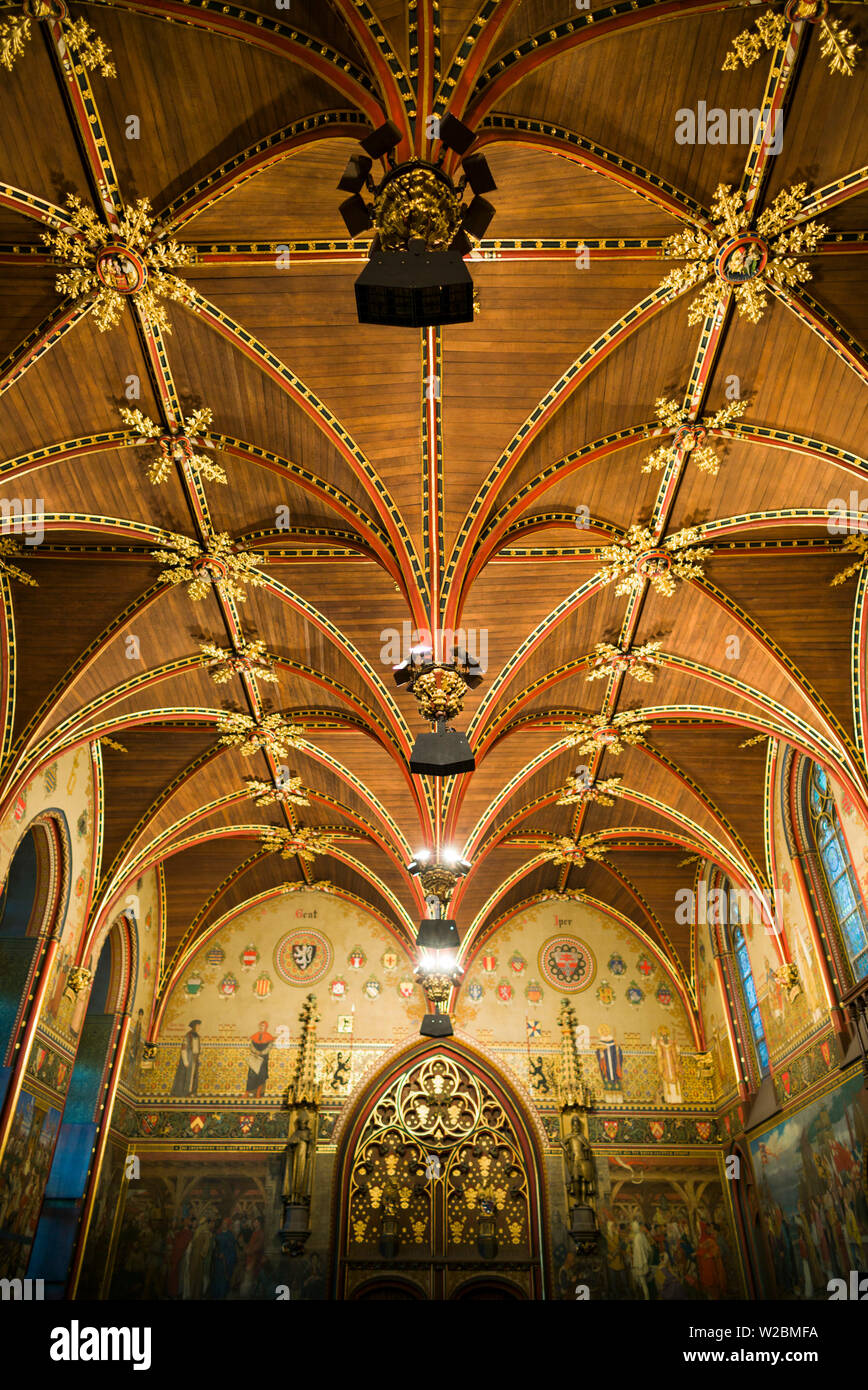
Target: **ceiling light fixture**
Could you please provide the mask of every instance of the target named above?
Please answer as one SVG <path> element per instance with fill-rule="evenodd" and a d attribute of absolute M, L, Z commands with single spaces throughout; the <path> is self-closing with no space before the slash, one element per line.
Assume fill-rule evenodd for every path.
<path fill-rule="evenodd" d="M 482 683 L 483 674 L 480 662 L 460 647 L 453 648 L 451 660 L 437 662 L 432 648 L 418 645 L 412 649 L 407 659 L 393 668 L 393 676 L 397 686 L 406 686 L 416 700 L 421 714 L 432 722 L 432 731 L 418 735 L 411 753 L 409 770 L 415 774 L 442 777 L 475 771 L 475 759 L 466 735 L 451 728 L 447 722 L 461 712 L 466 689 L 476 689 Z"/>
<path fill-rule="evenodd" d="M 421 1036 L 437 1038 L 452 1036 L 453 1029 L 447 1006 L 451 990 L 459 984 L 464 972 L 458 964 L 460 940 L 456 921 L 445 916 L 446 906 L 458 880 L 468 872 L 471 866 L 455 849 L 449 849 L 435 859 L 430 850 L 419 850 L 407 868 L 410 873 L 420 875 L 429 916 L 421 922 L 416 942 L 419 958 L 415 974 L 428 999 L 430 1011 L 424 1016 L 420 1030 Z"/>
<path fill-rule="evenodd" d="M 473 321 L 475 304 L 472 280 L 463 259 L 475 241 L 484 236 L 496 209 L 483 195 L 497 188 L 487 161 L 481 154 L 463 157 L 476 138 L 473 131 L 448 114 L 439 123 L 440 154 L 436 162 L 414 158 L 397 164 L 392 153 L 402 138 L 397 128 L 389 121 L 360 142 L 364 154 L 351 157 L 337 186 L 350 195 L 338 208 L 352 239 L 374 229 L 368 263 L 354 286 L 359 322 L 412 327 L 422 327 Z M 441 168 L 447 149 L 462 157 L 462 174 L 457 183 Z M 389 167 L 379 184 L 374 181 L 372 170 L 375 159 L 384 159 Z M 463 199 L 467 188 L 473 196 L 467 203 Z"/>

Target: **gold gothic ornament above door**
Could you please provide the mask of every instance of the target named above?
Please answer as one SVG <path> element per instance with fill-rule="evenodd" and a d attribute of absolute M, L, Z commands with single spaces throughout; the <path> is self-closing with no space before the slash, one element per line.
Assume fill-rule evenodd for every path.
<path fill-rule="evenodd" d="M 440 1046 L 411 1056 L 361 1103 L 355 1123 L 348 1128 L 339 1213 L 340 1251 L 337 1295 L 341 1298 L 399 1297 L 429 1299 L 473 1297 L 539 1298 L 544 1281 L 540 1248 L 539 1167 L 519 1103 L 507 1089 L 457 1046 Z"/>

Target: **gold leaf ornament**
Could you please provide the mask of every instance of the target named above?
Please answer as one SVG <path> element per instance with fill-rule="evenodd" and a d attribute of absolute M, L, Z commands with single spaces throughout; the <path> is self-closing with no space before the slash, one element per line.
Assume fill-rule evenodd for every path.
<path fill-rule="evenodd" d="M 68 194 L 66 201 L 68 226 L 43 232 L 40 237 L 60 267 L 55 280 L 56 291 L 76 301 L 92 298 L 91 312 L 99 332 L 108 331 L 120 322 L 129 298 L 154 327 L 168 333 L 172 332 L 165 301 L 187 302 L 192 294 L 191 286 L 170 271 L 180 266 L 192 264 L 196 258 L 194 249 L 158 236 L 150 204 L 144 197 L 123 211 L 116 226 L 109 229 L 90 206 L 84 205 L 78 195 Z"/>

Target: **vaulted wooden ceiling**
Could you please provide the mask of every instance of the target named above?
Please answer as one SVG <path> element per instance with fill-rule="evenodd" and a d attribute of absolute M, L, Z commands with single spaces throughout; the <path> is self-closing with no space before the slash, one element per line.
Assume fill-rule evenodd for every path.
<path fill-rule="evenodd" d="M 635 0 L 585 11 L 551 0 L 393 0 L 226 4 L 210 0 L 107 0 L 71 7 L 111 50 L 114 78 L 71 59 L 61 19 L 38 20 L 0 86 L 2 498 L 44 502 L 46 540 L 7 557 L 39 583 L 27 588 L 6 571 L 4 801 L 64 747 L 106 736 L 127 751 L 101 743 L 103 849 L 90 929 L 95 934 L 146 867 L 163 866 L 167 909 L 164 991 L 194 941 L 229 910 L 284 881 L 327 880 L 410 937 L 422 903 L 405 863 L 420 845 L 451 842 L 473 862 L 452 903 L 469 946 L 517 902 L 578 887 L 637 924 L 691 989 L 689 929 L 674 922 L 674 889 L 691 880 L 684 856 L 710 857 L 742 884 L 766 883 L 767 734 L 821 758 L 866 807 L 865 575 L 832 587 L 847 558 L 826 524 L 836 500 L 866 490 L 868 183 L 864 71 L 831 73 L 820 23 L 784 17 L 772 46 L 751 65 L 723 71 L 725 53 L 759 12 L 738 3 Z M 346 240 L 335 185 L 360 136 L 389 118 L 404 132 L 398 156 L 427 155 L 426 117 L 449 111 L 474 128 L 497 180 L 496 219 L 471 259 L 481 309 L 473 324 L 420 332 L 358 325 L 352 289 L 368 244 Z M 719 184 L 740 192 L 753 221 L 793 184 L 808 184 L 791 226 L 819 219 L 826 228 L 804 285 L 773 287 L 760 322 L 749 322 L 722 281 L 715 310 L 690 324 L 691 290 L 664 290 L 663 240 L 687 229 L 708 230 Z M 116 327 L 100 332 L 92 297 L 57 294 L 58 260 L 40 236 L 70 227 L 70 193 L 94 211 L 110 242 L 124 214 L 144 197 L 153 208 L 152 248 L 176 237 L 193 260 L 173 271 L 193 289 L 160 324 L 144 300 L 127 299 Z M 488 642 L 487 676 L 457 721 L 475 745 L 477 772 L 442 784 L 409 776 L 406 758 L 423 721 L 391 680 L 389 637 L 404 626 L 470 629 Z M 662 596 L 646 581 L 627 597 L 600 583 L 601 550 L 639 523 L 661 544 L 687 526 L 712 550 L 702 574 Z M 195 603 L 151 555 L 180 535 L 201 544 L 220 532 L 259 556 L 265 582 L 240 603 L 217 584 Z M 305 733 L 285 762 L 310 791 L 310 807 L 256 806 L 245 779 L 271 780 L 283 759 L 221 746 L 215 723 L 225 710 L 282 714 Z M 147 476 L 158 445 L 131 430 L 120 410 L 136 407 L 167 432 L 205 406 L 213 422 L 196 434 L 229 476 L 225 486 L 176 463 L 160 485 Z M 784 112 L 783 146 L 677 143 L 676 110 L 766 108 Z M 654 412 L 659 397 L 683 402 L 686 420 L 712 417 L 736 391 L 748 406 L 708 439 L 721 461 L 716 477 L 677 447 L 662 472 L 641 471 L 649 452 L 674 438 Z M 643 710 L 645 744 L 581 759 L 565 734 L 580 715 Z M 244 674 L 216 686 L 199 646 L 263 640 L 279 680 Z M 662 662 L 652 685 L 623 674 L 587 681 L 596 643 L 640 646 L 657 639 Z M 310 866 L 263 849 L 265 824 L 327 830 L 333 847 Z M 613 807 L 556 805 L 566 777 L 582 762 L 623 784 Z M 543 857 L 560 836 L 596 835 L 603 859 L 560 869 Z M 831 6 L 840 22 L 864 31 L 864 6 Z"/>

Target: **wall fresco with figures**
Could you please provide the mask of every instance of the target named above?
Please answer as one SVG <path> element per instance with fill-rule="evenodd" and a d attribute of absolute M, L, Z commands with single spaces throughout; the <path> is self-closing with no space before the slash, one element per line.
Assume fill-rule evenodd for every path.
<path fill-rule="evenodd" d="M 712 942 L 712 930 L 707 921 L 697 923 L 695 935 L 695 963 L 694 968 L 698 1002 L 705 1033 L 705 1043 L 713 1066 L 713 1090 L 716 1098 L 734 1093 L 737 1081 L 724 1004 Z"/>
<path fill-rule="evenodd" d="M 630 1150 L 612 1152 L 597 1162 L 601 1188 L 597 1216 L 604 1242 L 605 1296 L 610 1299 L 660 1301 L 680 1300 L 711 1301 L 744 1298 L 745 1288 L 732 1211 L 722 1184 L 717 1156 L 697 1156 L 684 1151 L 661 1157 L 638 1157 Z M 552 1231 L 559 1297 L 574 1298 L 578 1262 L 561 1218 Z"/>
<path fill-rule="evenodd" d="M 786 774 L 784 760 L 780 760 L 774 788 L 774 847 L 776 882 L 781 894 L 783 927 L 791 958 L 798 971 L 799 981 L 798 988 L 775 988 L 770 999 L 767 986 L 760 998 L 771 1054 L 774 1058 L 797 1045 L 800 1041 L 829 1024 L 829 1011 L 816 949 L 808 923 L 806 904 L 792 860 L 786 836 L 782 808 L 782 797 L 787 794 L 781 783 Z"/>
<path fill-rule="evenodd" d="M 130 892 L 124 895 L 124 909 L 132 917 L 137 941 L 137 971 L 129 1011 L 131 1020 L 123 1063 L 122 1080 L 129 1089 L 135 1091 L 140 1085 L 140 1066 L 151 1023 L 160 971 L 162 946 L 161 895 L 158 870 L 151 870 L 130 885 Z"/>
<path fill-rule="evenodd" d="M 60 900 L 61 919 L 51 928 L 60 944 L 29 1054 L 0 1170 L 0 1277 L 20 1277 L 26 1272 L 87 1003 L 87 990 L 75 997 L 67 988 L 70 967 L 74 964 L 85 920 L 92 876 L 94 785 L 90 748 L 85 746 L 70 751 L 38 772 L 25 786 L 0 824 L 0 861 L 7 873 L 16 846 L 30 823 L 45 812 L 56 811 L 65 822 L 71 860 Z"/>
<path fill-rule="evenodd" d="M 226 1094 L 258 1101 L 281 1092 L 290 1080 L 294 1063 L 298 1010 L 307 992 L 314 992 L 321 1019 L 318 1030 L 318 1069 L 325 1101 L 343 1099 L 391 1048 L 416 1036 L 425 1001 L 414 981 L 412 956 L 370 916 L 335 897 L 319 893 L 297 893 L 270 898 L 226 925 L 188 962 L 169 999 L 159 1031 L 155 1064 L 138 1071 L 135 1088 L 144 1097 Z M 575 998 L 579 1012 L 579 1048 L 587 1083 L 601 1105 L 708 1106 L 713 1099 L 710 1070 L 698 1053 L 673 982 L 639 938 L 599 912 L 582 907 L 581 914 L 544 904 L 506 922 L 470 965 L 455 1008 L 455 1032 L 486 1048 L 544 1111 L 556 1103 L 556 1073 L 561 1040 L 556 1020 L 563 997 Z M 575 988 L 565 972 L 583 968 L 590 972 Z"/>
<path fill-rule="evenodd" d="M 414 963 L 408 951 L 369 914 L 331 894 L 314 892 L 277 895 L 251 908 L 221 928 L 187 964 L 168 1001 L 158 1037 L 155 1067 L 142 1071 L 140 1089 L 144 1095 L 170 1094 L 175 1097 L 222 1093 L 259 1100 L 286 1087 L 293 1072 L 299 1008 L 310 991 L 316 995 L 319 1015 L 319 1068 L 325 1095 L 344 1096 L 387 1049 L 417 1033 L 425 1002 L 413 976 Z"/>
<path fill-rule="evenodd" d="M 868 1262 L 868 1196 L 864 1179 L 864 1164 L 868 1134 L 868 1097 L 861 1072 L 749 1140 L 759 1214 L 757 1239 L 762 1243 L 764 1259 L 758 1262 L 764 1271 L 767 1298 L 828 1298 L 827 1283 L 832 1278 L 848 1278 L 851 1269 L 864 1271 Z"/>
<path fill-rule="evenodd" d="M 94 1240 L 92 1261 L 112 1259 L 113 1268 L 109 1296 L 122 1299 L 195 1300 L 274 1299 L 281 1260 L 277 1238 L 280 1216 L 279 1187 L 280 1156 L 261 1155 L 229 1158 L 188 1154 L 169 1158 L 149 1155 L 143 1157 L 140 1181 L 121 1184 L 122 1211 L 115 1213 L 113 1236 L 108 1222 Z"/>
<path fill-rule="evenodd" d="M 652 1106 L 703 1105 L 712 1102 L 711 1073 L 699 1056 L 676 985 L 640 936 L 587 903 L 549 902 L 525 909 L 508 919 L 469 962 L 456 1009 L 456 1023 L 470 1038 L 489 1048 L 527 1085 L 537 1103 L 545 1109 L 557 1102 L 556 1079 L 560 1041 L 558 1018 L 562 1000 L 567 996 L 576 1008 L 578 1019 L 577 1041 L 585 1079 L 597 1103 L 607 1105 L 642 1104 Z"/>
<path fill-rule="evenodd" d="M 816 949 L 808 921 L 806 903 L 788 845 L 781 799 L 787 795 L 788 765 L 782 758 L 778 763 L 773 791 L 773 857 L 778 913 L 791 960 L 799 975 L 792 983 L 778 976 L 783 959 L 774 935 L 756 912 L 745 911 L 746 898 L 725 907 L 726 925 L 731 929 L 738 922 L 744 935 L 765 1037 L 771 1059 L 776 1062 L 830 1026 L 829 1009 Z M 712 928 L 702 919 L 696 930 L 696 975 L 698 998 L 709 1051 L 713 1060 L 717 1096 L 725 1096 L 735 1088 L 735 1071 L 727 1031 L 723 999 L 712 948 Z M 854 830 L 864 832 L 864 826 L 848 796 L 839 787 L 838 791 L 856 823 Z M 710 899 L 705 917 L 713 915 Z"/>
<path fill-rule="evenodd" d="M 469 963 L 462 986 L 458 1012 L 468 1030 L 481 1036 L 522 1035 L 522 1018 L 532 1015 L 546 1032 L 557 1038 L 557 1018 L 562 997 L 569 994 L 579 1012 L 580 1022 L 594 1038 L 626 1031 L 647 1040 L 664 1030 L 681 1048 L 693 1047 L 687 1018 L 673 980 L 641 937 L 590 904 L 575 902 L 544 902 L 521 911 L 504 922 Z"/>
<path fill-rule="evenodd" d="M 60 1111 L 22 1088 L 12 1121 L 0 1179 L 0 1277 L 20 1278 L 26 1271 L 60 1123 Z"/>
<path fill-rule="evenodd" d="M 868 824 L 860 813 L 848 791 L 834 776 L 828 774 L 833 797 L 847 841 L 856 875 L 864 896 L 868 899 Z"/>

